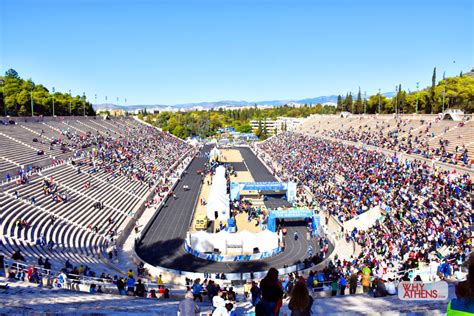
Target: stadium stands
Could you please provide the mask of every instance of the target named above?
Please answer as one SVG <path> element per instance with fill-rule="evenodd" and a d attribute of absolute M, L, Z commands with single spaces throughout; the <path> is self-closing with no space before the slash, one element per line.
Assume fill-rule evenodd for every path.
<path fill-rule="evenodd" d="M 447 163 L 460 165 L 469 167 L 474 158 L 474 143 L 473 139 L 474 133 L 473 124 L 470 116 L 464 116 L 463 121 L 457 121 L 441 119 L 441 115 L 401 115 L 396 118 L 392 115 L 351 115 L 344 117 L 333 115 L 326 116 L 316 115 L 311 117 L 301 125 L 299 131 L 317 136 L 362 143 L 386 149 L 420 155 L 426 158 L 439 160 Z"/>
<path fill-rule="evenodd" d="M 19 119 L 15 124 L 0 125 L 1 167 L 4 178 L 0 200 L 2 207 L 1 222 L 2 236 L 0 253 L 9 258 L 19 250 L 27 262 L 36 263 L 39 258 L 48 258 L 54 268 L 61 269 L 67 259 L 74 266 L 87 265 L 95 271 L 108 270 L 102 259 L 110 257 L 111 248 L 130 222 L 136 211 L 145 201 L 152 189 L 161 193 L 169 188 L 169 182 L 166 178 L 181 159 L 191 153 L 191 147 L 178 138 L 130 119 L 100 120 L 96 118 L 81 118 L 65 119 L 60 118 L 34 122 L 24 122 Z"/>
<path fill-rule="evenodd" d="M 370 150 L 326 139 L 293 133 L 282 133 L 259 145 L 269 165 L 278 166 L 275 171 L 282 179 L 297 180 L 300 186 L 306 186 L 313 194 L 319 207 L 344 223 L 371 209 L 381 208 L 383 216 L 374 226 L 365 231 L 354 229 L 346 232 L 346 239 L 352 239 L 362 247 L 361 262 L 373 258 L 376 262 L 377 269 L 396 268 L 409 269 L 414 267 L 415 258 L 422 258 L 425 263 L 436 262 L 440 251 L 445 258 L 462 260 L 464 247 L 471 236 L 470 227 L 471 195 L 471 178 L 469 174 L 458 171 L 446 171 L 435 169 L 420 161 L 399 160 L 396 156 L 389 156 Z"/>

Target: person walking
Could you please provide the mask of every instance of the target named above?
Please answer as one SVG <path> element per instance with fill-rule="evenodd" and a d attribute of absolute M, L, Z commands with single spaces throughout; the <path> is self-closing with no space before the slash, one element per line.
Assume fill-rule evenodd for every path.
<path fill-rule="evenodd" d="M 199 307 L 194 300 L 195 299 L 194 295 L 192 291 L 187 291 L 185 295 L 185 298 L 179 303 L 178 310 L 180 316 L 194 316 L 199 315 L 200 311 Z"/>
<path fill-rule="evenodd" d="M 291 297 L 289 302 L 288 307 L 291 311 L 291 316 L 307 316 L 311 315 L 311 308 L 313 303 L 313 299 L 311 295 L 309 295 L 308 289 L 304 281 L 304 279 L 300 279 L 294 286 L 290 294 Z"/>
<path fill-rule="evenodd" d="M 201 295 L 202 287 L 200 283 L 200 279 L 199 278 L 195 280 L 193 285 L 192 288 L 193 300 L 199 299 L 201 303 L 203 301 L 202 294 Z"/>

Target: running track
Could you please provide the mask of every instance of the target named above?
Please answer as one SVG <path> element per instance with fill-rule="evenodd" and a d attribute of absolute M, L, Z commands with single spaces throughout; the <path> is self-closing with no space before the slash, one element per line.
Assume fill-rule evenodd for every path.
<path fill-rule="evenodd" d="M 319 248 L 314 241 L 306 241 L 306 228 L 301 221 L 287 222 L 288 235 L 285 251 L 275 256 L 258 261 L 246 262 L 216 262 L 204 260 L 193 256 L 185 252 L 184 243 L 191 220 L 195 203 L 200 191 L 201 177 L 196 171 L 202 168 L 207 161 L 204 154 L 210 152 L 211 146 L 204 146 L 200 154 L 195 157 L 175 189 L 177 199 L 169 198 L 164 205 L 155 215 L 143 233 L 141 240 L 137 243 L 136 251 L 142 260 L 152 265 L 183 271 L 215 273 L 219 272 L 230 273 L 240 273 L 254 271 L 264 271 L 271 267 L 282 268 L 285 264 L 290 266 L 305 258 L 309 242 L 316 252 Z M 272 175 L 252 152 L 249 148 L 239 148 L 246 165 L 256 182 L 267 181 L 276 181 Z M 300 237 L 298 241 L 294 241 L 293 237 L 294 231 L 297 231 Z M 187 191 L 182 190 L 183 185 L 188 185 L 191 190 Z"/>

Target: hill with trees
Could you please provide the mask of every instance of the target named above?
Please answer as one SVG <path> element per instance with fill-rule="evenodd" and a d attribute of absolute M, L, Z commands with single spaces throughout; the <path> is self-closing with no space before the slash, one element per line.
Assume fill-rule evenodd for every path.
<path fill-rule="evenodd" d="M 275 119 L 280 116 L 295 117 L 306 117 L 312 114 L 331 114 L 335 113 L 335 106 L 323 106 L 319 104 L 312 107 L 307 106 L 295 107 L 286 105 L 267 109 L 262 109 L 256 106 L 253 107 L 228 110 L 221 109 L 217 110 L 202 111 L 170 112 L 161 112 L 158 114 L 140 114 L 140 117 L 166 131 L 168 131 L 176 136 L 183 138 L 194 136 L 206 137 L 215 134 L 219 128 L 228 127 L 233 127 L 236 131 L 243 132 L 252 132 L 249 122 L 253 120 Z"/>
<path fill-rule="evenodd" d="M 357 114 L 368 113 L 368 114 L 381 113 L 387 114 L 396 112 L 400 114 L 415 113 L 434 114 L 442 112 L 447 109 L 460 109 L 468 113 L 473 113 L 474 109 L 474 78 L 461 74 L 456 77 L 448 77 L 436 82 L 436 68 L 434 68 L 432 78 L 432 85 L 418 91 L 404 91 L 401 83 L 397 88 L 396 94 L 393 98 L 389 98 L 379 93 L 371 96 L 367 99 L 363 101 L 360 90 L 356 96 L 349 94 L 343 97 L 339 94 L 337 104 L 337 112 L 345 111 Z"/>
<path fill-rule="evenodd" d="M 13 68 L 5 72 L 5 76 L 0 78 L 3 83 L 2 89 L 0 91 L 0 116 L 8 115 L 13 116 L 31 116 L 31 106 L 33 102 L 34 115 L 40 115 L 49 116 L 53 115 L 53 103 L 54 105 L 54 115 L 58 116 L 81 115 L 95 115 L 93 108 L 91 103 L 87 101 L 85 95 L 79 95 L 73 96 L 68 93 L 64 93 L 56 91 L 51 91 L 41 84 L 35 84 L 31 79 L 23 80 Z"/>

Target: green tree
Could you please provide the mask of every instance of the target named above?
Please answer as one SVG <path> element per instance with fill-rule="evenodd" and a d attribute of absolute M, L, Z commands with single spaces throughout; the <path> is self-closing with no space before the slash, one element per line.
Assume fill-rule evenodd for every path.
<path fill-rule="evenodd" d="M 362 108 L 363 105 L 362 104 L 361 92 L 360 87 L 359 88 L 356 101 L 355 104 L 355 113 L 359 114 L 362 113 L 363 109 Z"/>
<path fill-rule="evenodd" d="M 8 69 L 5 73 L 5 77 L 11 78 L 18 79 L 20 78 L 16 70 L 12 69 Z"/>
<path fill-rule="evenodd" d="M 343 111 L 343 102 L 342 97 L 343 96 L 339 95 L 338 94 L 337 103 L 336 111 Z"/>

